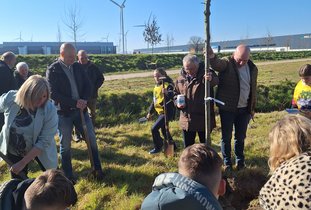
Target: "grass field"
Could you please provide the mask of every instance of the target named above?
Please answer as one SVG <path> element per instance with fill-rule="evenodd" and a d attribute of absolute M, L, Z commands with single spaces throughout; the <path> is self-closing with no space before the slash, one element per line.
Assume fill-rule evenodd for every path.
<path fill-rule="evenodd" d="M 170 128 L 173 138 L 177 143 L 179 148 L 174 158 L 165 158 L 163 154 L 152 156 L 147 153 L 153 147 L 150 130 L 153 122 L 148 122 L 144 124 L 138 124 L 137 119 L 133 119 L 133 123 L 125 124 L 121 124 L 116 126 L 99 128 L 96 131 L 102 164 L 105 175 L 104 181 L 100 182 L 87 178 L 90 167 L 87 155 L 85 142 L 79 143 L 72 142 L 73 158 L 73 164 L 74 170 L 79 178 L 75 186 L 78 193 L 78 204 L 72 209 L 88 209 L 127 210 L 134 209 L 139 206 L 146 195 L 151 191 L 151 187 L 154 179 L 159 173 L 177 171 L 177 163 L 178 157 L 182 149 L 182 137 L 177 121 L 170 123 Z M 286 114 L 285 112 L 273 112 L 269 113 L 257 113 L 255 117 L 255 122 L 250 123 L 245 146 L 246 163 L 248 168 L 261 171 L 268 175 L 267 156 L 268 158 L 269 146 L 267 136 L 272 125 Z M 307 62 L 293 62 L 291 63 L 273 65 L 273 64 L 259 66 L 259 84 L 275 84 L 285 79 L 294 81 L 298 81 L 298 76 L 297 72 L 298 68 Z M 114 93 L 129 92 L 139 94 L 144 90 L 151 90 L 153 87 L 153 78 L 141 78 L 137 79 L 107 81 L 100 90 L 106 93 Z M 212 140 L 213 146 L 219 153 L 220 131 L 220 125 L 219 118 L 217 115 L 217 127 L 212 134 Z M 0 163 L 0 182 L 9 179 L 8 171 L 5 163 Z M 40 174 L 36 165 L 32 164 L 30 167 L 30 177 L 34 177 Z M 175 74 L 172 78 L 176 78 Z"/>

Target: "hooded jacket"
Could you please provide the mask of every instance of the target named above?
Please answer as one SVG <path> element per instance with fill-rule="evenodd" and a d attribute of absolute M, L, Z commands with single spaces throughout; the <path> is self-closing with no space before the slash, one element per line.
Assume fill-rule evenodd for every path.
<path fill-rule="evenodd" d="M 221 210 L 222 208 L 216 198 L 208 188 L 197 182 L 189 178 L 183 176 L 177 173 L 166 173 L 160 175 L 156 178 L 152 188 L 152 192 L 146 197 L 141 206 L 141 210 L 191 210 L 189 209 L 198 210 Z"/>

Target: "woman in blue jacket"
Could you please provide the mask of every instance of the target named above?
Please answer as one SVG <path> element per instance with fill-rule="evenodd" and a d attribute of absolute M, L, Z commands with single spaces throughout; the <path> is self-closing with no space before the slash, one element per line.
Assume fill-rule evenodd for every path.
<path fill-rule="evenodd" d="M 5 123 L 0 134 L 0 150 L 13 164 L 10 168 L 12 178 L 22 178 L 18 175 L 22 170 L 27 176 L 27 165 L 31 160 L 36 159 L 39 165 L 42 170 L 57 168 L 58 163 L 56 145 L 54 138 L 54 136 L 57 130 L 58 119 L 55 106 L 49 101 L 50 93 L 48 82 L 42 77 L 38 75 L 33 75 L 27 79 L 18 91 L 10 91 L 4 94 L 0 98 L 0 112 L 4 113 L 5 119 Z"/>

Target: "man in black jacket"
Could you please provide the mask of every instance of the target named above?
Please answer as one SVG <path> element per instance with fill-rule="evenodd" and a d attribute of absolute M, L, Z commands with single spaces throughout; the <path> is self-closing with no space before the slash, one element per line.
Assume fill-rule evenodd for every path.
<path fill-rule="evenodd" d="M 60 58 L 55 62 L 49 66 L 46 73 L 48 82 L 50 83 L 51 91 L 51 98 L 54 100 L 55 104 L 58 108 L 59 121 L 58 126 L 60 137 L 60 152 L 62 167 L 67 178 L 68 178 L 75 182 L 75 179 L 73 175 L 71 160 L 71 142 L 73 126 L 74 126 L 78 129 L 80 133 L 83 133 L 83 129 L 80 114 L 80 110 L 83 110 L 85 120 L 90 143 L 91 145 L 92 157 L 95 171 L 93 173 L 98 180 L 103 178 L 101 163 L 99 159 L 98 149 L 94 129 L 90 118 L 86 111 L 87 101 L 91 95 L 91 84 L 85 72 L 79 63 L 75 62 L 75 49 L 73 45 L 69 43 L 63 43 L 60 48 Z"/>
<path fill-rule="evenodd" d="M 9 92 L 7 91 L 12 90 L 17 89 L 17 88 L 14 76 L 13 77 L 13 72 L 12 70 L 16 62 L 16 57 L 14 53 L 12 52 L 6 52 L 1 56 L 0 65 L 0 80 L 1 78 L 0 87 L 0 96 L 4 93 Z M 0 127 L 1 129 L 4 123 L 4 116 L 2 112 L 0 115 Z"/>
<path fill-rule="evenodd" d="M 87 74 L 92 85 L 92 91 L 91 96 L 87 102 L 87 106 L 92 120 L 94 126 L 95 126 L 96 110 L 96 105 L 98 94 L 98 89 L 100 88 L 104 81 L 104 77 L 97 66 L 90 61 L 89 62 L 88 56 L 85 50 L 80 50 L 77 55 L 78 59 L 79 64 L 80 63 Z"/>

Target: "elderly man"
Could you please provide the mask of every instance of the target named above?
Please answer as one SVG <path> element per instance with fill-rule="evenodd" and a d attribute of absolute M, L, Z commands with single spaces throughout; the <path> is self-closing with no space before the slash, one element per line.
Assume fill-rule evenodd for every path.
<path fill-rule="evenodd" d="M 185 99 L 185 103 L 182 107 L 178 102 L 177 104 L 177 108 L 180 109 L 180 114 L 179 123 L 183 133 L 183 139 L 185 147 L 194 144 L 196 135 L 197 132 L 201 143 L 205 143 L 205 108 L 204 104 L 205 88 L 205 79 L 211 81 L 211 85 L 212 87 L 218 84 L 218 78 L 214 71 L 211 71 L 209 75 L 204 76 L 205 72 L 204 63 L 201 63 L 199 59 L 196 55 L 188 54 L 183 59 L 183 67 L 177 80 L 175 84 L 175 97 L 182 95 Z M 215 127 L 216 123 L 215 122 L 214 105 L 212 102 L 211 107 L 211 130 Z M 211 96 L 213 97 L 214 93 L 213 88 L 211 88 Z"/>
<path fill-rule="evenodd" d="M 219 72 L 219 83 L 216 95 L 216 98 L 224 102 L 225 106 L 219 105 L 219 111 L 221 122 L 221 129 L 222 133 L 221 146 L 222 153 L 226 170 L 231 171 L 232 169 L 231 154 L 231 142 L 233 127 L 235 132 L 234 137 L 234 150 L 236 158 L 236 165 L 238 170 L 245 168 L 244 145 L 244 141 L 246 137 L 246 134 L 249 121 L 255 112 L 257 81 L 258 70 L 255 64 L 250 59 L 250 50 L 248 46 L 244 45 L 238 45 L 232 56 L 220 59 L 214 54 L 212 49 L 209 49 L 209 54 L 211 66 L 214 70 Z"/>
<path fill-rule="evenodd" d="M 6 52 L 1 56 L 0 65 L 0 81 L 1 79 L 0 86 L 0 96 L 4 93 L 9 92 L 7 91 L 17 89 L 16 83 L 13 75 L 13 71 L 12 70 L 16 62 L 16 57 L 14 53 L 12 52 Z M 0 115 L 0 127 L 1 129 L 4 123 L 4 116 L 2 112 Z"/>
<path fill-rule="evenodd" d="M 84 70 L 82 69 L 80 64 L 75 62 L 75 49 L 73 45 L 68 43 L 63 43 L 60 48 L 60 55 L 59 59 L 48 67 L 46 74 L 51 87 L 51 98 L 54 100 L 55 104 L 58 108 L 59 122 L 58 126 L 60 137 L 60 152 L 62 167 L 67 178 L 68 178 L 75 182 L 75 179 L 73 175 L 71 160 L 71 134 L 74 126 L 78 129 L 80 133 L 83 133 L 83 129 L 80 114 L 80 110 L 83 110 L 83 114 L 85 119 L 88 134 L 91 147 L 93 161 L 95 170 L 93 173 L 96 179 L 103 179 L 103 174 L 101 164 L 99 157 L 94 129 L 90 118 L 86 111 L 87 101 L 91 95 L 91 87 L 90 82 Z"/>
<path fill-rule="evenodd" d="M 16 66 L 16 70 L 14 72 L 14 76 L 16 81 L 17 87 L 18 88 L 20 88 L 25 81 L 32 75 L 32 72 L 29 71 L 29 68 L 26 62 L 18 62 Z"/>
<path fill-rule="evenodd" d="M 98 94 L 98 90 L 104 82 L 104 78 L 98 67 L 90 61 L 89 60 L 87 54 L 85 50 L 79 50 L 78 55 L 77 53 L 78 61 L 82 67 L 85 71 L 91 83 L 92 87 L 91 97 L 88 99 L 87 104 L 88 110 L 90 114 L 92 120 L 93 126 L 95 126 L 96 112 L 96 106 Z M 75 129 L 75 134 L 74 139 L 77 143 L 83 139 L 81 135 L 77 129 Z"/>
<path fill-rule="evenodd" d="M 141 209 L 144 210 L 186 210 L 193 209 L 200 210 L 211 209 L 220 210 L 222 209 L 217 199 L 219 196 L 224 195 L 226 185 L 221 175 L 222 159 L 215 151 L 204 144 L 195 144 L 186 148 L 181 155 L 178 164 L 178 173 L 165 173 L 160 175 L 156 178 L 152 188 L 152 192 L 146 197 L 142 204 Z"/>

